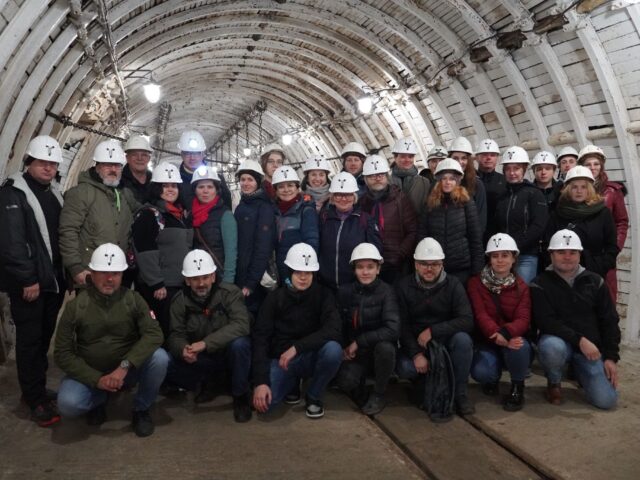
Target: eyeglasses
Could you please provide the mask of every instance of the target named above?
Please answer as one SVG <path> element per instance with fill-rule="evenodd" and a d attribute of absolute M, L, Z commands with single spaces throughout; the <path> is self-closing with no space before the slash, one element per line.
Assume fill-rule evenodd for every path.
<path fill-rule="evenodd" d="M 386 173 L 374 173 L 376 174 L 372 174 L 368 175 L 368 177 L 373 178 L 379 179 L 384 177 L 388 174 Z"/>
<path fill-rule="evenodd" d="M 443 262 L 436 262 L 420 261 L 416 261 L 417 264 L 422 267 L 428 269 L 434 270 L 439 268 L 443 266 Z"/>

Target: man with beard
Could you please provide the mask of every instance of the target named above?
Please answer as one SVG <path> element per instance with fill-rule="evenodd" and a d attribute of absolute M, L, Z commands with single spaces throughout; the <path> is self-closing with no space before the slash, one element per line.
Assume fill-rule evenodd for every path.
<path fill-rule="evenodd" d="M 123 166 L 126 162 L 124 153 L 119 143 L 113 139 L 99 143 L 95 150 L 93 159 L 96 163 L 94 167 L 80 174 L 77 185 L 65 193 L 65 203 L 61 213 L 59 230 L 60 248 L 64 267 L 70 274 L 76 287 L 84 287 L 87 283 L 87 277 L 90 273 L 87 266 L 95 248 L 104 243 L 113 243 L 119 246 L 123 251 L 127 251 L 130 228 L 133 220 L 133 214 L 139 206 L 130 190 L 121 188 L 120 183 Z M 123 285 L 129 287 L 133 279 L 127 270 L 124 275 Z"/>

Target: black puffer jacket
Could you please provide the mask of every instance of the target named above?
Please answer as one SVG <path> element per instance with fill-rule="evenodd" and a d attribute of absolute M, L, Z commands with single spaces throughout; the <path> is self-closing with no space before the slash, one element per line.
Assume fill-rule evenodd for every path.
<path fill-rule="evenodd" d="M 482 233 L 475 203 L 472 199 L 462 205 L 455 205 L 448 194 L 444 194 L 443 201 L 440 206 L 428 211 L 422 219 L 419 229 L 418 240 L 428 237 L 436 239 L 443 248 L 445 254 L 444 267 L 447 272 L 469 271 L 472 275 L 479 273 L 484 264 L 484 255 L 482 245 Z"/>
<path fill-rule="evenodd" d="M 547 204 L 548 210 L 550 215 L 555 209 L 563 186 L 563 182 L 553 179 L 551 187 L 547 188 L 542 188 L 536 185 L 537 188 L 542 192 Z"/>
<path fill-rule="evenodd" d="M 491 172 L 486 172 L 478 171 L 477 173 L 478 177 L 482 182 L 485 188 L 487 207 L 487 221 L 485 237 L 483 244 L 490 236 L 490 232 L 497 231 L 495 214 L 498 202 L 507 192 L 506 184 L 507 183 L 504 175 L 494 170 Z"/>
<path fill-rule="evenodd" d="M 395 343 L 399 339 L 400 321 L 398 306 L 395 294 L 391 286 L 378 279 L 368 285 L 363 285 L 357 281 L 340 287 L 338 291 L 338 301 L 343 327 L 344 347 L 355 341 L 360 348 L 372 348 L 378 343 L 384 341 Z"/>
<path fill-rule="evenodd" d="M 495 224 L 497 229 L 494 233 L 506 233 L 513 237 L 522 255 L 537 255 L 540 241 L 543 237 L 549 216 L 546 201 L 541 191 L 531 183 L 526 180 L 524 182 L 515 184 L 507 184 L 507 194 L 500 199 L 497 205 Z"/>

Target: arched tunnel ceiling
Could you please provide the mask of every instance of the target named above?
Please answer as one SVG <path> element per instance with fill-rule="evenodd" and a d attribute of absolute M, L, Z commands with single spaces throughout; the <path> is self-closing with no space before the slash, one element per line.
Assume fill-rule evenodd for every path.
<path fill-rule="evenodd" d="M 489 136 L 503 148 L 517 143 L 531 151 L 597 143 L 604 148 L 611 178 L 627 182 L 632 219 L 638 218 L 640 171 L 638 149 L 640 126 L 640 7 L 636 1 L 468 0 L 269 1 L 101 0 L 0 0 L 0 148 L 2 178 L 20 168 L 28 140 L 38 133 L 51 134 L 73 148 L 68 155 L 73 161 L 64 184 L 72 184 L 78 172 L 90 165 L 93 146 L 103 138 L 96 131 L 126 137 L 131 131 L 148 132 L 154 145 L 173 151 L 182 130 L 197 128 L 213 146 L 260 101 L 266 102 L 261 132 L 256 118 L 249 125 L 249 140 L 253 147 L 295 131 L 294 142 L 287 148 L 290 161 L 299 162 L 316 153 L 334 158 L 345 143 L 356 140 L 375 150 L 409 134 L 418 140 L 422 159 L 433 144 L 447 145 L 454 136 L 465 135 L 474 143 Z M 640 251 L 639 235 L 632 235 L 622 256 L 623 304 L 640 307 L 640 273 L 630 251 Z M 142 91 L 141 71 L 149 70 L 162 88 L 161 104 L 148 104 Z M 532 31 L 536 21 L 564 11 L 567 22 L 561 30 L 539 34 Z M 524 45 L 513 50 L 499 49 L 498 35 L 518 29 L 524 31 Z M 357 99 L 371 92 L 378 102 L 370 115 L 358 114 Z M 235 137 L 210 157 L 235 162 Z M 486 63 L 472 63 L 469 49 L 483 45 L 492 56 Z M 44 110 L 80 123 L 93 132 L 62 124 Z M 637 342 L 640 320 L 626 338 Z M 125 91 L 123 95 L 115 74 L 114 57 Z M 109 29 L 100 19 L 106 13 Z M 239 147 L 245 143 L 243 127 Z"/>

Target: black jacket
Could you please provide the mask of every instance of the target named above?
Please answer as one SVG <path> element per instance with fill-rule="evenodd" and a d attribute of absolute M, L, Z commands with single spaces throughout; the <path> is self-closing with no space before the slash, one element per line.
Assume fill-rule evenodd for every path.
<path fill-rule="evenodd" d="M 319 350 L 326 342 L 334 340 L 342 344 L 340 318 L 333 293 L 328 288 L 321 285 L 315 280 L 309 288 L 300 292 L 294 292 L 287 286 L 283 286 L 269 293 L 262 306 L 252 332 L 253 385 L 269 384 L 271 359 L 276 359 L 293 345 L 299 353 Z"/>
<path fill-rule="evenodd" d="M 619 361 L 620 330 L 618 325 L 619 317 L 603 278 L 587 269 L 576 276 L 572 287 L 553 270 L 546 270 L 537 277 L 530 286 L 532 301 L 532 321 L 540 331 L 540 335 L 545 334 L 557 336 L 569 343 L 578 351 L 580 338 L 584 336 L 598 347 L 604 359 Z"/>
<path fill-rule="evenodd" d="M 496 221 L 495 214 L 498 202 L 503 196 L 507 194 L 506 181 L 504 175 L 494 170 L 491 172 L 486 172 L 478 171 L 477 176 L 482 182 L 485 188 L 487 207 L 487 222 L 485 238 L 483 244 L 490 236 L 490 232 L 497 232 L 495 223 Z"/>
<path fill-rule="evenodd" d="M 150 201 L 151 172 L 146 172 L 146 181 L 144 184 L 139 182 L 133 175 L 130 169 L 129 165 L 125 165 L 122 171 L 122 173 L 120 185 L 124 188 L 131 190 L 136 200 L 142 205 Z"/>
<path fill-rule="evenodd" d="M 368 285 L 363 285 L 357 281 L 341 286 L 338 291 L 338 301 L 340 313 L 342 319 L 344 347 L 355 341 L 360 348 L 373 348 L 378 343 L 384 341 L 396 343 L 398 339 L 400 330 L 400 319 L 397 301 L 393 288 L 379 279 Z"/>
<path fill-rule="evenodd" d="M 497 229 L 494 233 L 506 233 L 513 237 L 522 255 L 537 255 L 539 250 L 539 243 L 543 238 L 549 216 L 546 201 L 541 191 L 531 183 L 526 180 L 521 183 L 515 184 L 507 184 L 507 194 L 500 199 L 497 205 L 495 223 Z"/>
<path fill-rule="evenodd" d="M 443 344 L 454 334 L 460 332 L 472 332 L 474 324 L 471 306 L 463 286 L 457 278 L 451 275 L 447 275 L 444 280 L 429 289 L 425 289 L 418 285 L 415 274 L 411 274 L 400 280 L 396 286 L 396 292 L 400 311 L 401 325 L 400 342 L 403 352 L 411 358 L 419 353 L 424 353 L 424 349 L 418 345 L 417 339 L 420 333 L 427 328 L 431 328 L 433 338 Z"/>
<path fill-rule="evenodd" d="M 543 194 L 545 198 L 547 205 L 549 213 L 550 214 L 554 211 L 560 196 L 561 191 L 564 183 L 553 178 L 551 187 L 547 188 L 542 188 L 536 185 L 536 186 Z"/>

